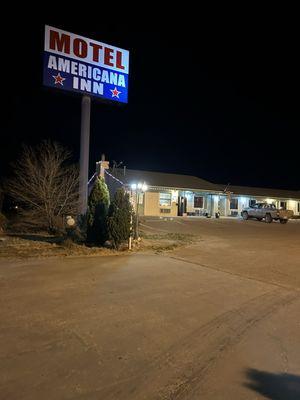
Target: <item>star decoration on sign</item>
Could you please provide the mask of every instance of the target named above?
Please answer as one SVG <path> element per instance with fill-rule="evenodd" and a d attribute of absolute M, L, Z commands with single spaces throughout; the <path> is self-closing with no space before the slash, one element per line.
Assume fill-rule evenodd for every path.
<path fill-rule="evenodd" d="M 56 76 L 52 76 L 55 80 L 54 84 L 56 85 L 57 84 L 61 84 L 59 85 L 63 86 L 63 81 L 67 79 L 65 78 L 63 78 L 60 74 L 59 72 Z"/>
<path fill-rule="evenodd" d="M 112 90 L 111 88 L 110 90 L 112 93 L 112 97 L 116 97 L 119 98 L 119 93 L 120 95 L 121 91 L 118 91 L 116 87 Z"/>

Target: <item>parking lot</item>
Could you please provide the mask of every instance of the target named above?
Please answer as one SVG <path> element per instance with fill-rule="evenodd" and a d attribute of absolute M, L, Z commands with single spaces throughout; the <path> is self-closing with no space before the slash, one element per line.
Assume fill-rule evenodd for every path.
<path fill-rule="evenodd" d="M 147 235 L 162 235 L 172 233 L 195 235 L 193 243 L 167 252 L 148 251 L 114 256 L 59 257 L 31 260 L 0 260 L 0 321 L 0 392 L 3 399 L 120 399 L 124 400 L 159 399 L 300 399 L 300 221 L 291 221 L 286 225 L 228 219 L 176 218 L 172 220 L 144 218 L 141 228 Z"/>
<path fill-rule="evenodd" d="M 147 218 L 144 222 L 146 232 L 171 232 L 190 233 L 196 235 L 199 239 L 197 243 L 185 249 L 175 250 L 174 255 L 196 263 L 242 276 L 293 287 L 300 288 L 300 220 L 291 220 L 283 227 L 278 221 L 270 224 L 253 220 L 244 221 L 239 218 L 208 219 L 204 218 L 183 218 L 179 217 L 172 220 L 166 220 Z"/>

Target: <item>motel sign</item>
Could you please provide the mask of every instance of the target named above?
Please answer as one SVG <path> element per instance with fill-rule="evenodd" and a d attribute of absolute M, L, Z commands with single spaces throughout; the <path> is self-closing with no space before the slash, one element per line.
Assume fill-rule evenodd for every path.
<path fill-rule="evenodd" d="M 125 50 L 93 40 L 49 26 L 45 26 L 45 33 L 44 56 L 43 82 L 46 86 L 62 90 L 76 92 L 90 96 L 118 102 L 127 103 L 128 95 L 129 52 Z"/>

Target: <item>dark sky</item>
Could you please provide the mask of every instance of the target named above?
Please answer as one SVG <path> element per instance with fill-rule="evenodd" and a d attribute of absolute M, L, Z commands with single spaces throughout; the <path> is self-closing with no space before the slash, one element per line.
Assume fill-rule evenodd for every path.
<path fill-rule="evenodd" d="M 2 111 L 0 170 L 2 177 L 10 173 L 9 163 L 17 157 L 22 143 L 34 144 L 46 138 L 54 139 L 70 147 L 74 154 L 74 160 L 78 160 L 80 134 L 80 96 L 46 89 L 42 85 L 42 61 L 44 25 L 47 24 L 130 50 L 129 105 L 103 104 L 98 101 L 92 103 L 90 161 L 91 175 L 96 162 L 104 152 L 109 160 L 123 161 L 128 168 L 145 169 L 195 175 L 214 182 L 258 186 L 299 189 L 300 117 L 300 93 L 299 31 L 296 22 L 279 14 L 275 19 L 267 13 L 260 17 L 242 14 L 239 18 L 201 14 L 197 19 L 185 14 L 180 18 L 142 23 L 138 17 L 129 23 L 117 23 L 113 13 L 108 23 L 102 18 L 77 18 L 46 10 L 30 20 L 23 18 L 17 21 L 1 46 L 7 61 L 2 64 L 2 98 L 6 101 Z"/>

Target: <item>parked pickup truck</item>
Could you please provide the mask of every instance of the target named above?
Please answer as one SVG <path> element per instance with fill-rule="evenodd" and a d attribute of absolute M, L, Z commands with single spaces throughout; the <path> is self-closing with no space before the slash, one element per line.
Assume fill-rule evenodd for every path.
<path fill-rule="evenodd" d="M 289 210 L 279 209 L 273 204 L 261 203 L 257 203 L 244 209 L 241 213 L 243 219 L 246 220 L 250 218 L 255 218 L 260 221 L 265 218 L 265 222 L 270 223 L 274 220 L 279 220 L 283 224 L 287 223 L 288 219 L 293 216 L 293 211 Z"/>

